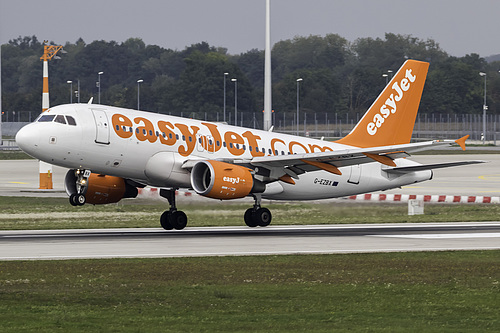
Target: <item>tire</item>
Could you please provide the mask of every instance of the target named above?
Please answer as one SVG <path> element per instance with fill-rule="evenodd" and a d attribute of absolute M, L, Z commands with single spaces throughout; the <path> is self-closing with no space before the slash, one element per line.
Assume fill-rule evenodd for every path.
<path fill-rule="evenodd" d="M 160 219 L 160 223 L 162 227 L 166 230 L 172 230 L 173 228 L 173 227 L 170 221 L 170 211 L 166 211 L 161 215 Z"/>
<path fill-rule="evenodd" d="M 77 194 L 79 195 L 76 195 L 75 202 L 76 202 L 78 206 L 82 206 L 86 203 L 86 199 L 85 195 L 81 194 Z"/>
<path fill-rule="evenodd" d="M 175 211 L 170 214 L 169 218 L 170 222 L 174 229 L 179 230 L 181 230 L 185 228 L 187 224 L 187 217 L 185 213 L 181 211 Z"/>
<path fill-rule="evenodd" d="M 272 215 L 268 208 L 258 208 L 253 214 L 253 220 L 256 222 L 258 226 L 264 227 L 268 226 L 271 222 L 272 218 Z"/>
<path fill-rule="evenodd" d="M 72 206 L 78 206 L 78 204 L 76 200 L 76 196 L 78 195 L 74 194 L 71 194 L 69 198 L 69 201 Z"/>
<path fill-rule="evenodd" d="M 250 209 L 247 209 L 244 215 L 244 219 L 245 223 L 248 227 L 257 227 L 257 223 L 255 219 L 253 217 L 253 208 L 248 208 Z"/>

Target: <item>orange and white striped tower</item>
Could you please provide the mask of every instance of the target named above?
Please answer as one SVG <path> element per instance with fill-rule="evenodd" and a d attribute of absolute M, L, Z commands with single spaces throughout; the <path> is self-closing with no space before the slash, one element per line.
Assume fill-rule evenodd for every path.
<path fill-rule="evenodd" d="M 48 72 L 48 61 L 54 57 L 58 51 L 62 49 L 62 46 L 48 45 L 44 45 L 44 53 L 40 60 L 43 60 L 43 80 L 42 103 L 42 112 L 48 111 L 49 107 L 49 95 Z M 52 172 L 52 165 L 39 160 L 39 189 L 53 189 Z"/>
<path fill-rule="evenodd" d="M 48 74 L 48 60 L 44 60 L 43 63 L 43 80 L 42 101 L 42 112 L 45 112 L 49 107 L 49 95 Z"/>

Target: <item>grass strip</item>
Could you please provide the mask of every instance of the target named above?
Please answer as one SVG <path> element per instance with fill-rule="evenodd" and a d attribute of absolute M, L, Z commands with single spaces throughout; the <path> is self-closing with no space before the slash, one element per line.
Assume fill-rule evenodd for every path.
<path fill-rule="evenodd" d="M 475 332 L 500 330 L 499 303 L 500 251 L 476 251 L 471 252 L 396 253 L 374 254 L 188 258 L 46 261 L 0 262 L 0 331 L 5 332 L 103 331 L 138 332 L 326 332 L 362 331 L 385 332 L 403 331 L 416 332 Z"/>
<path fill-rule="evenodd" d="M 0 230 L 47 229 L 146 227 L 159 227 L 159 217 L 168 207 L 167 201 L 160 200 L 127 199 L 115 204 L 98 206 L 86 205 L 82 207 L 72 207 L 65 198 L 19 197 L 0 197 Z M 408 216 L 406 203 L 358 203 L 341 200 L 337 200 L 326 203 L 298 202 L 263 203 L 273 214 L 272 224 L 279 225 L 325 224 L 372 223 L 443 222 L 497 221 L 500 214 L 500 206 L 491 204 L 426 204 L 424 215 Z M 177 204 L 179 208 L 187 213 L 189 226 L 219 226 L 244 225 L 243 214 L 253 203 L 244 203 L 235 201 L 230 203 L 213 200 L 214 201 L 188 201 Z"/>

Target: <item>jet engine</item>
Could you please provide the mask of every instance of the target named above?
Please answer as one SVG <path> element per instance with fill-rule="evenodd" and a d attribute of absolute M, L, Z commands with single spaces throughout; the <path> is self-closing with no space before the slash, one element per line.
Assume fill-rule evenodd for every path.
<path fill-rule="evenodd" d="M 254 178 L 249 168 L 218 161 L 210 160 L 197 162 L 193 167 L 191 173 L 191 184 L 193 189 L 199 194 L 206 197 L 224 200 L 242 198 L 251 193 L 262 193 L 265 189 L 265 184 Z"/>
<path fill-rule="evenodd" d="M 76 170 L 69 170 L 66 175 L 65 180 L 65 189 L 70 198 L 70 203 L 77 194 L 82 194 L 85 196 L 84 203 L 97 204 L 104 204 L 115 203 L 124 198 L 134 198 L 137 196 L 138 192 L 137 188 L 127 183 L 127 181 L 123 178 L 106 175 L 91 173 L 89 177 L 83 180 L 79 178 Z M 83 193 L 78 193 L 78 188 L 83 189 Z M 79 204 L 74 198 L 76 204 Z"/>

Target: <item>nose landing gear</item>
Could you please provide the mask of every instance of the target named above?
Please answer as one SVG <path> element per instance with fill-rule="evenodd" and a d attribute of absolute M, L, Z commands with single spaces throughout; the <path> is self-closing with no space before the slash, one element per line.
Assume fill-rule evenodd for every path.
<path fill-rule="evenodd" d="M 69 198 L 69 201 L 72 206 L 82 206 L 86 203 L 86 199 L 85 194 L 87 188 L 88 182 L 88 178 L 90 177 L 91 171 L 89 170 L 75 170 L 76 184 L 76 193 L 72 193 Z"/>

